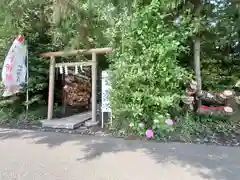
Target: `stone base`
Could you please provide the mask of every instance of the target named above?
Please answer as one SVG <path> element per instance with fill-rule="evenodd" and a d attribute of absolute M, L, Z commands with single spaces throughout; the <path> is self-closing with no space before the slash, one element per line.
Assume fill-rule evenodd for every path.
<path fill-rule="evenodd" d="M 89 112 L 87 112 L 72 116 L 64 118 L 49 120 L 43 120 L 42 123 L 42 127 L 44 128 L 48 128 L 65 129 L 75 129 L 83 125 L 86 121 L 91 120 L 91 111 Z"/>
<path fill-rule="evenodd" d="M 88 127 L 97 126 L 99 123 L 99 121 L 94 121 L 90 120 L 85 122 L 85 126 Z"/>

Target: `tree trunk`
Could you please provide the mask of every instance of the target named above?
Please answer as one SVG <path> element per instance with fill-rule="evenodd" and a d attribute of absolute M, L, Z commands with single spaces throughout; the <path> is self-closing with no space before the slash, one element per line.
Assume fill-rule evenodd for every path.
<path fill-rule="evenodd" d="M 224 106 L 210 107 L 206 106 L 202 106 L 198 109 L 197 113 L 201 115 L 204 115 L 212 117 L 224 117 L 233 115 L 233 109 L 230 107 Z"/>
<path fill-rule="evenodd" d="M 201 91 L 202 87 L 201 76 L 200 54 L 200 38 L 196 37 L 194 41 L 194 67 L 196 79 L 197 85 L 197 89 L 196 94 L 199 95 Z M 195 100 L 196 102 L 196 109 L 198 109 L 201 105 L 201 99 L 197 99 Z"/>
<path fill-rule="evenodd" d="M 60 22 L 61 18 L 61 8 L 60 1 L 58 0 L 54 0 L 53 3 L 53 22 L 56 27 Z"/>
<path fill-rule="evenodd" d="M 196 34 L 194 40 L 194 67 L 196 79 L 197 85 L 197 92 L 196 90 L 197 97 L 200 93 L 202 88 L 201 76 L 201 72 L 200 55 L 200 21 L 201 16 L 202 2 L 200 1 L 196 1 L 196 3 L 194 3 L 194 10 L 195 8 L 194 16 L 198 21 L 198 23 L 196 25 Z M 201 105 L 201 100 L 196 98 L 195 101 L 195 110 L 197 110 Z"/>

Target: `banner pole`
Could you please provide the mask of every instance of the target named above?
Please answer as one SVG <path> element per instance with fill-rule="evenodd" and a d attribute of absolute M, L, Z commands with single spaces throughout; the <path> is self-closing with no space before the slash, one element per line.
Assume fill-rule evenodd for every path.
<path fill-rule="evenodd" d="M 25 118 L 27 121 L 28 117 L 29 103 L 28 104 L 29 100 L 29 91 L 28 87 L 29 83 L 29 67 L 28 52 L 28 48 L 26 44 L 26 52 L 27 50 L 26 57 L 26 70 L 27 68 L 26 75 L 26 85 L 27 85 L 26 89 L 27 87 L 26 92 L 26 111 Z"/>

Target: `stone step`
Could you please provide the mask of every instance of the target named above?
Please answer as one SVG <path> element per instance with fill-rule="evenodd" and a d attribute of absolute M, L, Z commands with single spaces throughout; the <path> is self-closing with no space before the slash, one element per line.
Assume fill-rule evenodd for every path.
<path fill-rule="evenodd" d="M 86 121 L 91 120 L 91 115 L 92 115 L 91 111 L 89 111 L 80 114 L 68 117 L 58 119 L 48 120 L 43 120 L 42 123 L 42 127 L 44 128 L 48 128 L 65 129 L 75 129 L 83 125 Z"/>

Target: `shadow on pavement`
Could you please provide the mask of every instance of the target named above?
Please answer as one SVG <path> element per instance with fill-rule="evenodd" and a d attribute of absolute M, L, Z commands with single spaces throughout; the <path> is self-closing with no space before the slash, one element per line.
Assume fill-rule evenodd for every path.
<path fill-rule="evenodd" d="M 67 142 L 74 142 L 74 145 L 83 147 L 82 151 L 85 153 L 85 157 L 77 159 L 77 161 L 90 161 L 100 157 L 104 154 L 111 153 L 116 153 L 126 151 L 134 152 L 140 150 L 147 154 L 158 163 L 166 163 L 171 161 L 180 163 L 182 167 L 193 167 L 198 168 L 200 176 L 204 179 L 209 180 L 209 179 L 220 180 L 238 180 L 240 176 L 240 165 L 239 148 L 229 147 L 190 144 L 172 143 L 158 143 L 147 141 L 134 140 L 133 141 L 109 137 L 85 136 L 46 132 L 34 131 L 27 131 L 3 129 L 0 129 L 0 140 L 9 139 L 33 139 L 35 144 L 43 144 L 51 148 L 61 145 Z"/>

